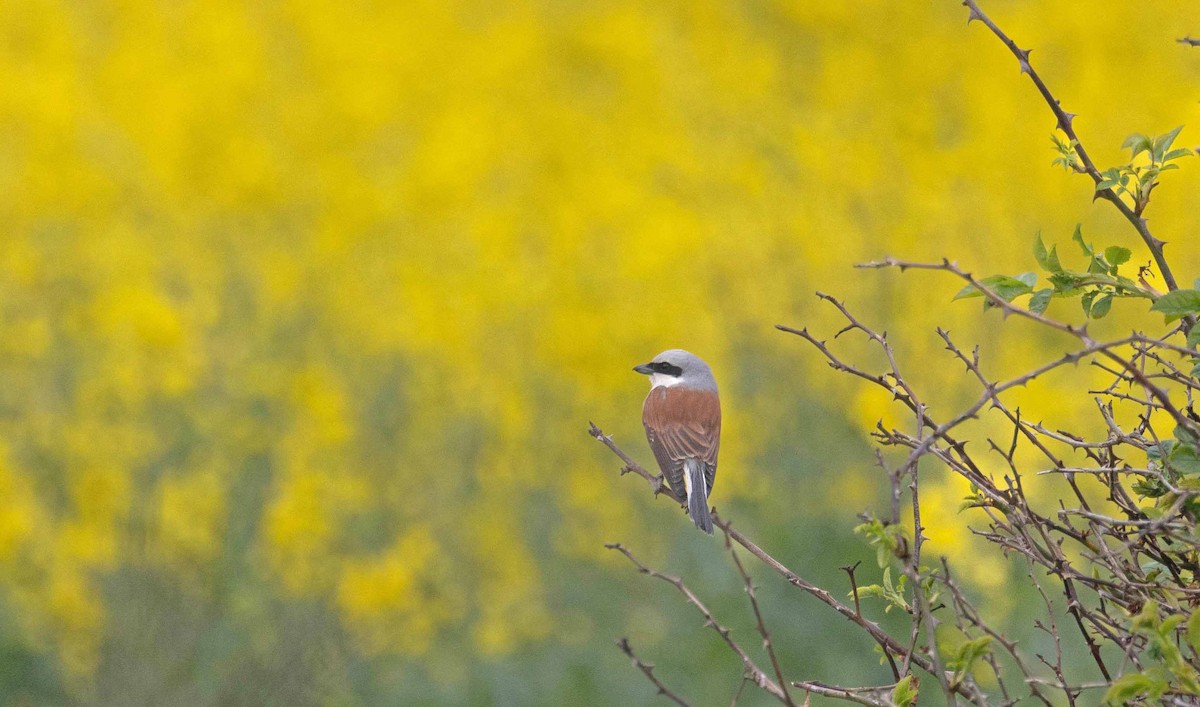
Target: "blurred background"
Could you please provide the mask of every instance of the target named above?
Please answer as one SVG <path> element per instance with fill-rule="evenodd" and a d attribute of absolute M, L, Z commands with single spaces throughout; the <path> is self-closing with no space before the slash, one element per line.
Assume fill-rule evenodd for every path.
<path fill-rule="evenodd" d="M 665 348 L 687 347 L 712 363 L 722 387 L 726 423 L 714 504 L 789 566 L 845 596 L 843 565 L 865 558 L 859 582 L 878 581 L 873 552 L 851 534 L 859 511 L 885 508 L 867 433 L 880 417 L 902 424 L 885 397 L 829 370 L 810 346 L 771 327 L 780 322 L 832 335 L 842 324 L 812 293 L 831 292 L 891 338 L 936 415 L 948 416 L 978 395 L 932 330 L 943 325 L 964 345 L 982 344 L 987 369 L 1001 377 L 1062 353 L 1072 342 L 950 299 L 960 285 L 943 275 L 852 270 L 872 257 L 951 258 L 978 274 L 1027 272 L 1037 231 L 1080 268 L 1069 234 L 1135 249 L 1130 274 L 1150 258 L 1109 205 L 1091 202 L 1090 181 L 1051 167 L 1053 118 L 1010 54 L 956 2 L 369 2 L 130 0 L 90 3 L 14 0 L 0 4 L 0 704 L 659 704 L 612 642 L 624 635 L 678 692 L 700 704 L 727 704 L 740 685 L 741 665 L 668 585 L 640 576 L 602 544 L 619 540 L 660 569 L 683 576 L 751 648 L 758 646 L 741 586 L 717 540 L 698 533 L 585 433 L 590 419 L 649 465 L 639 418 L 647 381 L 629 370 Z M 1174 41 L 1200 29 L 1195 3 L 993 2 L 983 6 L 1033 57 L 1101 168 L 1118 163 L 1125 135 L 1186 125 L 1178 144 L 1199 144 L 1200 53 Z M 751 564 L 789 676 L 844 684 L 889 682 L 870 643 L 827 609 Z M 926 488 L 931 553 L 946 554 L 990 613 L 1036 643 L 1026 615 L 1040 600 L 1006 588 L 1025 571 L 977 551 L 957 510 L 963 487 L 931 466 Z M 1197 163 L 1166 175 L 1147 214 L 1185 284 L 1197 274 Z M 1093 430 L 1088 397 L 1061 394 L 1090 373 L 1084 366 L 1019 392 L 1026 415 L 1080 431 Z M 1120 302 L 1093 333 L 1162 328 L 1142 302 Z M 871 369 L 882 362 L 850 336 L 838 349 Z M 1080 322 L 1077 302 L 1054 302 L 1048 316 Z M 741 703 L 763 703 L 750 687 Z"/>

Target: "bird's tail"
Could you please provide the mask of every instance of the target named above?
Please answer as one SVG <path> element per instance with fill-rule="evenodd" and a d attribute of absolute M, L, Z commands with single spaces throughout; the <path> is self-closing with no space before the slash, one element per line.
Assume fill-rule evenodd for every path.
<path fill-rule="evenodd" d="M 704 464 L 700 459 L 689 458 L 685 460 L 684 467 L 688 506 L 688 512 L 697 527 L 710 535 L 714 532 L 708 504 L 708 492 L 704 470 Z"/>

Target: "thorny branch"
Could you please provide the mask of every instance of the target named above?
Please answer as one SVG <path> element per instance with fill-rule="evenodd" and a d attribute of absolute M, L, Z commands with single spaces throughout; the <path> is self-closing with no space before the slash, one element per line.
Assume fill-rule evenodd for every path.
<path fill-rule="evenodd" d="M 977 402 L 945 423 L 934 418 L 903 371 L 888 338 L 857 319 L 841 302 L 818 292 L 819 298 L 833 305 L 848 323 L 839 334 L 859 332 L 881 349 L 888 364 L 886 373 L 873 373 L 841 359 L 827 343 L 803 329 L 779 327 L 808 341 L 833 368 L 883 388 L 913 414 L 915 433 L 879 426 L 873 436 L 879 444 L 909 450 L 904 464 L 892 471 L 878 459 L 893 487 L 893 522 L 897 522 L 901 496 L 916 500 L 911 510 L 915 528 L 921 527 L 915 462 L 928 455 L 971 482 L 987 526 L 975 532 L 1007 552 L 1023 555 L 1033 568 L 1058 583 L 1066 600 L 1065 609 L 1107 686 L 1126 670 L 1144 670 L 1146 640 L 1131 628 L 1129 617 L 1153 600 L 1170 616 L 1200 602 L 1200 589 L 1192 586 L 1196 564 L 1195 507 L 1189 505 L 1200 491 L 1181 483 L 1179 471 L 1166 462 L 1129 466 L 1120 455 L 1161 451 L 1164 437 L 1155 427 L 1165 419 L 1188 431 L 1196 423 L 1173 403 L 1161 371 L 1179 368 L 1171 358 L 1195 353 L 1139 332 L 1107 343 L 1094 341 L 1082 329 L 1054 328 L 1077 337 L 1081 347 L 1020 376 L 999 383 L 987 375 L 978 350 L 963 351 L 944 330 L 938 332 L 951 356 L 983 390 Z M 979 705 L 989 702 L 967 671 L 945 667 L 941 653 L 920 641 L 919 635 L 936 636 L 935 611 L 946 611 L 964 634 L 989 637 L 1015 666 L 1031 698 L 1050 705 L 1045 689 L 1057 688 L 1072 704 L 1086 682 L 1068 683 L 1055 611 L 1033 569 L 1029 575 L 1048 608 L 1047 621 L 1038 625 L 1054 635 L 1056 659 L 1038 658 L 1052 673 L 1042 675 L 1019 651 L 1016 644 L 994 628 L 954 582 L 944 557 L 938 570 L 920 565 L 918 532 L 912 547 L 899 556 L 913 595 L 911 637 L 903 644 L 865 616 L 860 606 L 848 606 L 787 568 L 714 511 L 714 523 L 725 532 L 728 544 L 737 543 L 793 584 L 834 609 L 878 641 L 885 656 L 903 659 L 903 666 L 892 665 L 897 677 L 906 676 L 910 664 L 934 677 L 950 702 L 957 696 Z M 1113 361 L 1117 384 L 1095 392 L 1106 438 L 1097 441 L 1027 420 L 1007 403 L 1005 394 L 1063 366 L 1087 361 L 1089 357 Z M 1050 465 L 1032 473 L 1050 471 L 1068 479 L 1078 506 L 1042 511 L 1026 493 L 1018 450 L 1024 443 Z M 953 434 L 961 422 L 995 412 L 1012 428 L 1009 441 L 988 443 L 1003 462 L 1003 479 Z M 754 594 L 750 601 L 776 677 L 773 682 L 741 651 L 749 678 L 760 685 L 787 685 Z M 867 704 L 878 703 L 881 688 L 843 688 L 810 680 L 791 683 L 809 692 Z M 661 478 L 645 470 L 593 425 L 590 432 L 624 461 L 622 472 L 640 475 L 654 490 L 672 497 Z M 1130 495 L 1129 484 L 1157 484 L 1167 502 L 1153 518 Z M 1118 515 L 1097 511 L 1080 485 L 1095 479 Z M 991 652 L 983 659 L 994 671 L 1006 705 L 1020 700 L 1004 679 L 1002 664 Z M 1128 430 L 1117 421 L 1116 406 L 1137 406 L 1137 426 Z M 1124 657 L 1120 671 L 1112 669 L 1104 655 L 1106 645 Z M 923 588 L 930 582 L 949 598 L 936 606 Z M 924 266 L 888 260 L 887 265 L 959 271 L 950 264 Z M 1091 465 L 1064 462 L 1070 452 L 1083 455 Z M 735 565 L 750 591 L 749 575 L 735 554 Z M 646 568 L 646 572 L 675 583 L 674 579 Z M 787 694 L 763 688 L 783 702 Z M 1150 565 L 1163 568 L 1150 576 Z"/>
<path fill-rule="evenodd" d="M 782 576 L 792 585 L 804 591 L 828 606 L 855 624 L 893 655 L 903 657 L 909 655 L 910 649 L 885 631 L 876 623 L 835 598 L 831 592 L 801 577 L 736 529 L 714 509 L 712 514 L 714 525 L 724 531 L 732 541 L 740 545 L 771 569 Z M 656 477 L 634 461 L 617 446 L 610 436 L 604 434 L 602 430 L 592 424 L 588 433 L 611 450 L 626 463 L 621 473 L 633 473 L 647 480 L 653 488 Z M 932 675 L 934 668 L 933 662 L 926 651 L 913 651 L 911 657 L 911 662 Z M 968 696 L 977 689 L 973 684 L 957 686 L 955 691 L 962 696 Z M 667 495 L 682 506 L 685 502 L 664 490 L 662 495 Z"/>
<path fill-rule="evenodd" d="M 1189 436 L 1196 422 L 1171 403 L 1169 392 L 1152 382 L 1164 377 L 1150 374 L 1151 366 L 1172 367 L 1163 354 L 1187 355 L 1187 350 L 1138 333 L 1114 342 L 1099 343 L 1074 330 L 1084 347 L 1010 381 L 998 383 L 985 377 L 977 350 L 969 354 L 957 347 L 944 330 L 938 332 L 954 358 L 963 364 L 984 390 L 978 402 L 947 423 L 936 423 L 916 399 L 895 383 L 903 378 L 885 336 L 873 333 L 829 295 L 817 295 L 835 305 L 849 323 L 842 331 L 859 330 L 884 350 L 891 372 L 877 375 L 841 360 L 828 345 L 803 329 L 779 328 L 802 337 L 824 355 L 832 368 L 881 386 L 918 416 L 917 435 L 880 427 L 875 436 L 879 443 L 911 450 L 905 468 L 929 454 L 970 481 L 980 497 L 976 505 L 987 513 L 989 529 L 978 533 L 1006 550 L 1022 554 L 1061 583 L 1071 616 L 1105 681 L 1116 680 L 1102 655 L 1102 642 L 1119 648 L 1133 667 L 1141 668 L 1139 650 L 1146 643 L 1130 631 L 1126 615 L 1111 613 L 1114 605 L 1131 615 L 1151 600 L 1179 610 L 1196 602 L 1191 578 L 1196 550 L 1194 515 L 1186 511 L 1198 492 L 1179 487 L 1176 469 L 1115 466 L 1115 449 L 1127 444 L 1137 453 L 1162 448 L 1151 419 L 1165 413 Z M 1068 363 L 1075 363 L 1089 356 L 1104 356 L 1118 364 L 1116 373 L 1125 385 L 1143 390 L 1144 396 L 1106 394 L 1141 407 L 1139 427 L 1131 433 L 1122 430 L 1111 413 L 1112 404 L 1099 406 L 1110 437 L 1103 443 L 1089 443 L 1078 435 L 1050 434 L 1041 426 L 1023 421 L 1019 412 L 1008 407 L 1002 394 Z M 1015 451 L 1023 439 L 1068 479 L 1081 508 L 1063 508 L 1052 515 L 1038 512 L 1024 492 Z M 1001 486 L 950 432 L 960 423 L 981 416 L 985 408 L 998 411 L 1013 428 L 1012 442 L 1004 446 L 992 441 L 991 448 L 1002 456 L 1008 471 Z M 1143 509 L 1130 498 L 1122 477 L 1157 482 L 1168 501 L 1154 520 L 1145 517 Z M 949 566 L 944 564 L 942 573 L 926 575 L 952 591 L 958 617 L 1007 648 L 1013 645 L 984 623 L 949 579 Z M 1112 518 L 1093 512 L 1073 477 L 1090 471 L 1106 488 L 1109 500 L 1127 517 Z M 1089 456 L 1096 468 L 1067 467 L 1055 447 L 1064 446 Z M 1063 550 L 1063 540 L 1074 541 L 1087 562 L 1105 572 L 1082 570 Z M 1034 697 L 1041 697 L 1038 687 L 1044 681 L 1011 651 Z M 924 265 L 888 260 L 886 265 L 949 270 L 969 279 L 952 264 Z M 1162 566 L 1172 582 L 1147 577 L 1143 566 L 1149 561 Z M 1074 698 L 1062 675 L 1055 673 L 1061 688 Z M 1094 594 L 1095 601 L 1081 595 L 1082 589 Z M 1073 519 L 1085 520 L 1086 528 L 1078 528 Z M 915 526 L 919 527 L 919 510 L 914 509 Z M 921 606 L 920 593 L 914 593 L 914 602 Z M 1061 658 L 1052 665 L 1061 673 Z M 926 614 L 918 612 L 913 625 Z M 1179 548 L 1164 547 L 1164 540 Z"/>
<path fill-rule="evenodd" d="M 1076 151 L 1084 170 L 1097 186 L 1104 179 L 1074 130 L 1073 121 L 1076 115 L 1063 109 L 1060 102 L 1051 92 L 1029 61 L 1030 50 L 1021 48 L 982 11 L 975 0 L 962 0 L 969 11 L 968 23 L 978 20 L 984 24 L 1017 58 L 1022 73 L 1027 74 L 1055 116 L 1057 127 L 1074 143 Z M 1165 242 L 1155 237 L 1150 231 L 1146 219 L 1137 213 L 1110 188 L 1096 191 L 1096 196 L 1112 203 L 1135 229 L 1150 252 L 1169 290 L 1179 289 L 1175 278 L 1165 258 L 1163 250 Z"/>
<path fill-rule="evenodd" d="M 784 704 L 794 705 L 749 573 L 732 545 L 736 543 L 791 584 L 836 611 L 878 644 L 896 682 L 886 686 L 845 687 L 812 680 L 791 681 L 792 686 L 813 694 L 866 705 L 892 705 L 903 687 L 908 701 L 919 685 L 914 670 L 930 675 L 949 705 L 961 698 L 973 704 L 1077 704 L 1084 691 L 1107 690 L 1105 699 L 1200 704 L 1200 614 L 1200 416 L 1195 413 L 1197 351 L 1169 340 L 1194 325 L 1194 317 L 1159 337 L 1137 332 L 1111 341 L 1097 341 L 1084 326 L 1061 322 L 1012 304 L 953 262 L 923 263 L 888 258 L 858 267 L 945 271 L 973 286 L 1006 317 L 1019 317 L 1067 336 L 1071 349 L 1020 375 L 1005 379 L 990 374 L 978 348 L 962 348 L 945 330 L 936 330 L 952 362 L 962 365 L 967 380 L 980 391 L 976 401 L 948 417 L 931 413 L 886 335 L 859 320 L 840 300 L 818 292 L 818 298 L 833 306 L 847 323 L 832 338 L 859 333 L 884 356 L 883 371 L 870 370 L 842 357 L 834 344 L 801 328 L 776 325 L 810 344 L 834 370 L 885 390 L 911 421 L 911 428 L 877 425 L 871 436 L 879 447 L 901 450 L 904 461 L 891 465 L 877 449 L 876 460 L 890 487 L 890 514 L 873 526 L 892 530 L 910 521 L 914 530 L 911 547 L 902 534 L 890 540 L 891 566 L 900 568 L 906 581 L 888 600 L 908 614 L 908 635 L 899 640 L 864 614 L 854 567 L 848 567 L 853 607 L 803 578 L 738 531 L 714 509 L 713 518 L 743 582 L 774 679 L 761 669 L 682 581 L 641 564 L 623 545 L 612 544 L 644 573 L 675 585 L 742 661 L 744 677 Z M 952 576 L 947 558 L 925 564 L 920 479 L 937 471 L 959 475 L 972 489 L 964 504 L 979 522 L 969 530 L 1008 557 L 1016 554 L 1027 564 L 1028 586 L 1046 609 L 1033 627 L 1049 636 L 1052 649 L 1031 656 L 996 626 Z M 1097 423 L 1083 433 L 1030 419 L 1011 403 L 1012 392 L 1068 366 L 1090 365 L 1106 382 L 1085 393 Z M 963 0 L 972 21 L 981 21 L 1017 58 L 1074 146 L 1083 171 L 1098 185 L 1103 178 L 1073 129 L 1074 115 L 1064 110 L 1029 62 L 1029 50 L 1020 49 L 972 0 Z M 1164 242 L 1152 236 L 1143 217 L 1108 188 L 1096 194 L 1112 203 L 1139 232 L 1171 291 L 1178 287 L 1163 254 Z M 623 461 L 621 472 L 642 476 L 654 492 L 685 504 L 662 479 L 639 465 L 593 424 L 589 432 Z M 939 644 L 938 625 L 952 624 L 973 652 Z M 633 664 L 668 697 L 682 703 L 624 643 Z M 968 445 L 978 420 L 1003 433 Z M 1044 480 L 1027 489 L 1029 477 L 1055 479 L 1065 493 L 1048 495 Z M 994 676 L 993 694 L 980 688 L 974 677 L 986 671 Z M 1087 656 L 1088 667 L 1076 663 L 1075 655 Z M 1185 36 L 1180 42 L 1196 47 L 1200 42 Z"/>
<path fill-rule="evenodd" d="M 749 574 L 745 569 L 730 540 L 729 533 L 725 530 L 725 545 L 742 580 L 756 621 L 756 627 L 763 641 L 763 645 L 770 659 L 777 681 L 783 692 L 783 701 L 788 705 L 794 707 L 795 703 L 791 699 L 779 660 L 775 652 L 770 633 L 766 626 L 758 603 L 756 590 Z"/>
<path fill-rule="evenodd" d="M 792 686 L 803 689 L 806 693 L 815 694 L 854 703 L 876 707 L 888 707 L 893 704 L 888 695 L 895 686 L 889 685 L 876 687 L 850 688 L 828 685 L 815 681 L 795 681 Z"/>
<path fill-rule="evenodd" d="M 691 589 L 678 577 L 665 574 L 642 563 L 625 547 L 618 543 L 611 543 L 604 546 L 621 553 L 637 567 L 639 572 L 666 582 L 676 588 L 705 618 L 705 626 L 712 628 L 741 660 L 746 676 L 762 689 L 786 704 L 793 704 L 781 685 L 772 681 L 733 638 L 730 629 L 718 623 L 713 614 Z"/>
<path fill-rule="evenodd" d="M 654 666 L 641 660 L 632 649 L 627 638 L 622 638 L 615 642 L 619 649 L 629 657 L 633 666 L 639 670 L 655 685 L 657 693 L 666 697 L 682 707 L 690 707 L 688 702 L 672 691 L 653 673 Z"/>

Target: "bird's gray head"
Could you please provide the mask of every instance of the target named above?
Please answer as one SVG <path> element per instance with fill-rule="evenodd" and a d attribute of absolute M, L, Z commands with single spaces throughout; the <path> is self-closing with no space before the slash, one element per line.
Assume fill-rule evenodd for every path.
<path fill-rule="evenodd" d="M 710 367 L 702 359 L 682 349 L 671 349 L 658 354 L 651 362 L 634 367 L 634 371 L 650 376 L 651 387 L 680 385 L 684 387 L 716 391 L 717 387 Z"/>

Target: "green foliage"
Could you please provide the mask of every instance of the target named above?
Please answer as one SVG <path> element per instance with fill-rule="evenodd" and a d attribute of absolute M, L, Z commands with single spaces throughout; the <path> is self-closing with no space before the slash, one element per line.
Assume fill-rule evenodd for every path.
<path fill-rule="evenodd" d="M 1177 168 L 1176 160 L 1193 154 L 1192 150 L 1184 148 L 1171 149 L 1183 126 L 1179 126 L 1165 134 L 1153 137 L 1136 132 L 1125 139 L 1120 147 L 1131 150 L 1129 162 L 1104 170 L 1095 188 L 1097 193 L 1110 189 L 1118 198 L 1127 198 L 1131 204 L 1134 212 L 1140 215 L 1149 203 L 1151 191 L 1158 185 L 1158 180 L 1162 172 Z M 1074 140 L 1066 141 L 1056 134 L 1051 136 L 1057 156 L 1051 164 L 1061 166 L 1065 169 L 1085 174 L 1086 170 L 1077 153 L 1078 142 Z M 1137 159 L 1144 154 L 1144 159 Z"/>
<path fill-rule="evenodd" d="M 1068 141 L 1061 138 L 1056 134 L 1052 134 L 1051 139 L 1059 156 L 1052 161 L 1052 165 L 1062 166 L 1065 171 L 1074 171 L 1083 172 L 1084 168 L 1077 154 L 1076 149 L 1078 145 L 1078 141 L 1073 139 Z"/>
<path fill-rule="evenodd" d="M 992 638 L 987 635 L 965 641 L 955 647 L 951 655 L 946 662 L 946 667 L 954 672 L 951 684 L 958 684 L 974 670 L 976 663 L 990 653 Z"/>
<path fill-rule="evenodd" d="M 885 523 L 877 518 L 871 517 L 865 522 L 855 527 L 854 532 L 865 537 L 868 544 L 876 549 L 878 566 L 882 568 L 887 567 L 890 558 L 900 556 L 907 553 L 908 540 L 906 531 L 899 525 Z"/>
<path fill-rule="evenodd" d="M 1111 190 L 1119 197 L 1128 197 L 1136 214 L 1141 214 L 1149 203 L 1151 191 L 1158 185 L 1158 179 L 1162 172 L 1178 168 L 1174 161 L 1193 154 L 1191 150 L 1183 148 L 1171 150 L 1172 144 L 1184 126 L 1180 126 L 1164 134 L 1153 137 L 1136 132 L 1125 139 L 1121 147 L 1131 151 L 1129 163 L 1110 168 L 1102 172 L 1102 179 L 1096 185 L 1096 191 Z M 1141 154 L 1146 154 L 1146 160 L 1138 161 Z"/>
<path fill-rule="evenodd" d="M 1200 452 L 1197 448 L 1197 442 L 1190 431 L 1181 427 L 1176 427 L 1174 433 L 1175 439 L 1161 441 L 1147 448 L 1147 457 L 1152 469 L 1165 470 L 1173 483 L 1179 481 L 1184 476 L 1200 474 Z"/>
<path fill-rule="evenodd" d="M 978 284 L 1006 302 L 1029 294 L 1028 311 L 1039 315 L 1045 312 L 1054 297 L 1079 297 L 1085 316 L 1091 319 L 1099 319 L 1108 315 L 1116 298 L 1144 298 L 1154 300 L 1151 310 L 1164 312 L 1168 321 L 1200 313 L 1200 290 L 1178 290 L 1161 296 L 1120 273 L 1119 268 L 1130 261 L 1133 252 L 1123 246 L 1111 245 L 1100 251 L 1082 238 L 1081 226 L 1077 225 L 1072 236 L 1088 263 L 1083 271 L 1067 270 L 1061 263 L 1056 246 L 1046 247 L 1039 232 L 1032 247 L 1035 261 L 1046 274 L 1050 287 L 1035 289 L 1038 280 L 1034 273 L 1024 273 L 1016 276 L 993 275 L 979 279 Z M 1131 150 L 1130 163 L 1105 170 L 1103 179 L 1097 184 L 1097 192 L 1111 188 L 1116 195 L 1130 198 L 1137 215 L 1145 209 L 1160 174 L 1164 171 L 1178 168 L 1174 161 L 1193 153 L 1189 149 L 1170 149 L 1183 126 L 1155 137 L 1134 133 L 1121 146 Z M 1054 134 L 1052 138 L 1059 156 L 1053 162 L 1067 169 L 1084 171 L 1077 154 L 1075 141 L 1066 142 Z M 967 285 L 953 299 L 983 296 L 984 292 L 977 285 Z M 989 297 L 984 304 L 985 310 L 997 304 Z M 1200 331 L 1195 340 L 1188 338 L 1191 345 L 1200 343 Z"/>
<path fill-rule="evenodd" d="M 1139 613 L 1131 617 L 1130 631 L 1147 638 L 1145 655 L 1158 662 L 1141 672 L 1127 674 L 1113 684 L 1105 694 L 1105 702 L 1114 705 L 1124 704 L 1136 698 L 1157 699 L 1169 690 L 1191 696 L 1200 696 L 1200 674 L 1186 661 L 1177 639 L 1177 630 L 1186 618 L 1181 614 L 1172 614 L 1164 618 L 1160 617 L 1159 604 L 1154 601 L 1147 601 Z M 1187 620 L 1186 634 L 1190 643 L 1200 634 L 1200 622 L 1194 613 Z"/>
<path fill-rule="evenodd" d="M 1200 313 L 1200 289 L 1179 289 L 1165 294 L 1158 298 L 1151 307 L 1152 311 L 1157 311 L 1164 314 L 1164 322 L 1169 323 L 1187 317 L 1194 317 Z M 1186 342 L 1189 347 L 1194 349 L 1200 347 L 1200 326 L 1192 326 L 1188 330 Z M 1193 377 L 1200 375 L 1200 357 L 1192 359 L 1193 367 L 1191 373 Z"/>
<path fill-rule="evenodd" d="M 1114 683 L 1105 694 L 1104 701 L 1109 704 L 1116 705 L 1123 705 L 1140 696 L 1150 699 L 1156 699 L 1161 696 L 1168 686 L 1167 682 L 1157 678 L 1152 678 L 1149 674 L 1134 673 L 1123 676 Z"/>
<path fill-rule="evenodd" d="M 1156 518 L 1179 501 L 1181 493 L 1200 491 L 1200 443 L 1193 432 L 1183 427 L 1176 426 L 1173 439 L 1163 440 L 1147 448 L 1147 465 L 1149 469 L 1162 475 L 1148 475 L 1140 477 L 1130 488 L 1143 497 L 1156 499 L 1155 505 L 1144 509 L 1147 517 Z M 1184 501 L 1184 511 L 1193 515 L 1200 515 L 1200 499 L 1190 495 Z"/>
<path fill-rule="evenodd" d="M 1200 290 L 1192 289 L 1180 289 L 1165 294 L 1158 298 L 1151 307 L 1152 311 L 1162 312 L 1168 322 L 1190 315 L 1200 313 Z M 1200 333 L 1194 335 L 1189 333 L 1189 345 L 1199 340 L 1193 337 L 1200 337 Z"/>
<path fill-rule="evenodd" d="M 1050 287 L 1036 289 L 1037 275 L 1031 271 L 1016 276 L 996 275 L 980 278 L 979 284 L 1008 303 L 1023 295 L 1031 295 L 1026 308 L 1031 312 L 1039 315 L 1045 312 L 1052 298 L 1079 297 L 1086 317 L 1097 319 L 1108 315 L 1116 298 L 1154 298 L 1153 294 L 1142 288 L 1137 282 L 1118 273 L 1120 266 L 1130 261 L 1132 254 L 1128 248 L 1114 245 L 1100 251 L 1083 239 L 1081 228 L 1078 224 L 1072 237 L 1086 259 L 1086 268 L 1082 271 L 1067 270 L 1062 264 L 1055 244 L 1047 248 L 1039 232 L 1035 238 L 1033 249 L 1034 259 L 1047 276 Z M 984 292 L 974 285 L 968 285 L 957 293 L 954 299 L 984 296 Z M 990 298 L 985 300 L 984 309 L 997 305 Z"/>
<path fill-rule="evenodd" d="M 987 507 L 993 505 L 990 499 L 981 492 L 976 486 L 972 485 L 971 489 L 971 493 L 963 497 L 963 499 L 958 508 L 959 512 L 971 508 L 978 508 Z"/>
<path fill-rule="evenodd" d="M 919 681 L 910 673 L 897 682 L 891 693 L 891 699 L 892 703 L 901 707 L 915 704 L 919 693 Z"/>
<path fill-rule="evenodd" d="M 1006 301 L 1010 301 L 1018 296 L 1030 293 L 1036 281 L 1036 273 L 1028 272 L 1016 276 L 996 275 L 988 276 L 979 280 L 980 284 Z M 953 299 L 958 299 L 983 296 L 983 291 L 973 285 L 969 285 L 960 290 Z M 985 309 L 990 306 L 995 306 L 989 299 L 985 304 Z"/>
<path fill-rule="evenodd" d="M 882 578 L 882 584 L 868 585 L 857 588 L 860 597 L 879 597 L 885 599 L 888 603 L 884 610 L 886 614 L 893 608 L 898 608 L 907 613 L 911 612 L 911 607 L 906 599 L 905 590 L 908 577 L 902 574 L 894 585 L 891 578 L 891 568 L 884 568 Z"/>
<path fill-rule="evenodd" d="M 1200 611 L 1195 611 L 1188 620 L 1186 630 L 1186 637 L 1189 644 L 1193 650 L 1200 654 Z"/>

